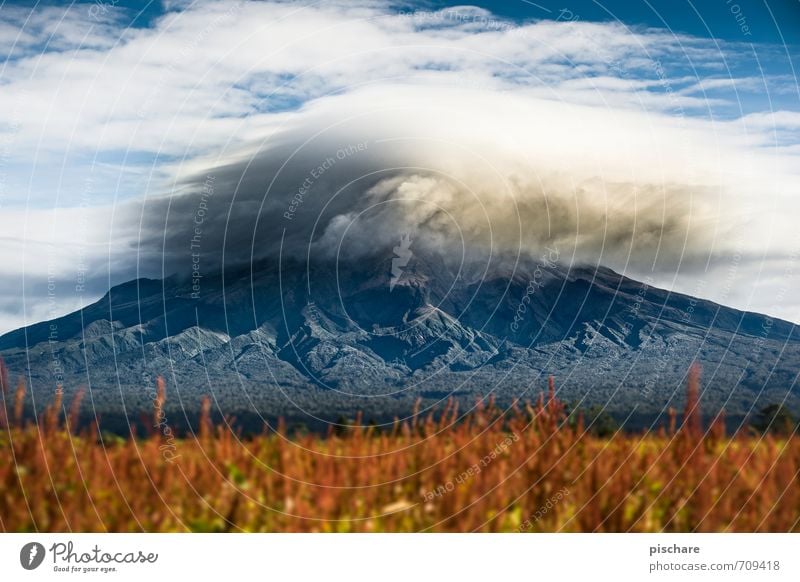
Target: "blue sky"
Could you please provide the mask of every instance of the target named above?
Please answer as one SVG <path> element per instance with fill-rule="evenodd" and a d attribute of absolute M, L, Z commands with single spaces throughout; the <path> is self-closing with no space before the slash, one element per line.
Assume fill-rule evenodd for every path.
<path fill-rule="evenodd" d="M 520 23 L 542 19 L 556 20 L 575 19 L 594 22 L 620 21 L 632 26 L 644 26 L 670 29 L 678 33 L 730 41 L 745 40 L 755 43 L 797 44 L 800 39 L 800 27 L 791 25 L 800 21 L 800 4 L 795 0 L 780 0 L 768 2 L 761 0 L 737 0 L 714 2 L 675 0 L 662 0 L 619 2 L 598 2 L 594 0 L 567 0 L 534 2 L 526 0 L 506 0 L 490 2 L 473 2 L 468 4 L 481 7 L 499 16 Z M 137 28 L 150 27 L 170 9 L 159 0 L 97 1 L 95 11 L 116 9 L 120 21 L 126 26 Z M 437 10 L 448 7 L 464 6 L 464 2 L 451 1 L 412 2 L 395 2 L 395 6 L 401 11 L 405 8 Z M 64 2 L 25 0 L 4 3 L 29 8 L 47 5 L 63 6 Z M 176 6 L 190 3 L 172 2 Z"/>
<path fill-rule="evenodd" d="M 771 42 L 784 43 L 797 43 L 800 33 L 791 23 L 800 21 L 800 3 L 790 0 L 777 1 L 765 3 L 761 0 L 737 0 L 714 2 L 675 0 L 662 0 L 622 2 L 597 2 L 593 0 L 573 0 L 554 2 L 531 2 L 521 1 L 475 3 L 495 12 L 516 20 L 539 19 L 578 19 L 598 22 L 621 21 L 632 26 L 644 26 L 669 29 L 677 33 L 701 37 L 732 41 L 744 39 L 754 43 Z M 436 5 L 456 5 L 459 3 L 443 2 Z"/>
<path fill-rule="evenodd" d="M 696 219 L 714 233 L 706 248 L 678 249 L 691 260 L 657 267 L 623 246 L 599 259 L 637 278 L 652 276 L 660 285 L 691 293 L 704 281 L 703 294 L 720 302 L 800 321 L 800 305 L 783 290 L 794 275 L 795 241 L 788 218 L 800 210 L 797 187 L 800 152 L 800 49 L 800 1 L 642 2 L 489 2 L 468 4 L 444 2 L 140 2 L 98 0 L 90 3 L 6 2 L 0 8 L 0 224 L 0 332 L 73 309 L 102 295 L 109 285 L 143 273 L 132 249 L 139 249 L 135 225 L 120 224 L 120 215 L 150 197 L 174 195 L 181 178 L 242 156 L 278 132 L 358 106 L 367 109 L 402 92 L 434 102 L 447 96 L 449 108 L 466 116 L 481 116 L 477 103 L 488 104 L 497 134 L 480 133 L 482 125 L 439 128 L 495 152 L 504 151 L 503 134 L 525 141 L 529 151 L 542 151 L 533 167 L 547 159 L 548 144 L 534 140 L 537 133 L 564 147 L 562 177 L 610 182 L 635 172 L 640 188 L 675 186 L 694 192 Z M 578 108 L 588 122 L 577 127 L 553 114 L 561 105 Z M 526 112 L 513 120 L 499 114 L 510 98 Z M 73 281 L 86 270 L 92 283 L 78 293 Z M 733 281 L 722 284 L 732 260 L 741 254 Z M 648 145 L 633 154 L 623 146 L 641 139 Z M 589 143 L 596 147 L 572 161 L 569 156 Z M 377 119 L 374 126 L 391 128 L 397 119 Z M 48 290 L 48 278 L 59 282 L 55 298 Z M 577 135 L 589 126 L 595 134 Z M 754 233 L 739 240 L 733 233 Z"/>

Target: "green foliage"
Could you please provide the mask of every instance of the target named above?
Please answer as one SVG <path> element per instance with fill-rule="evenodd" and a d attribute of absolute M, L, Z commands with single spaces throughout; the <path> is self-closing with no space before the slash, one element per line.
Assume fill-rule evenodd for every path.
<path fill-rule="evenodd" d="M 574 428 L 577 426 L 578 418 L 581 414 L 584 420 L 584 428 L 588 433 L 601 438 L 606 438 L 619 431 L 620 425 L 613 416 L 598 405 L 594 405 L 586 409 L 580 408 L 571 409 L 568 414 L 568 425 Z"/>
<path fill-rule="evenodd" d="M 791 413 L 786 407 L 780 404 L 770 404 L 760 410 L 751 423 L 752 426 L 759 432 L 763 434 L 768 433 L 785 436 L 791 434 L 796 428 L 796 422 Z"/>

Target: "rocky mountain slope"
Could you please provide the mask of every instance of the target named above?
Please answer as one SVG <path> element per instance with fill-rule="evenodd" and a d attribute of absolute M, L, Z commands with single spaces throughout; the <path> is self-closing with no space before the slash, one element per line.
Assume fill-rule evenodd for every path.
<path fill-rule="evenodd" d="M 800 334 L 793 324 L 650 287 L 604 268 L 566 267 L 546 261 L 531 260 L 489 270 L 477 266 L 456 268 L 434 254 L 412 256 L 405 266 L 392 270 L 392 254 L 354 264 L 275 262 L 202 278 L 198 293 L 188 281 L 175 276 L 164 280 L 140 279 L 114 287 L 104 298 L 80 311 L 1 336 L 0 353 L 11 371 L 30 378 L 37 407 L 48 400 L 60 382 L 68 396 L 80 386 L 88 387 L 90 410 L 102 414 L 131 413 L 149 409 L 154 377 L 162 375 L 168 380 L 168 409 L 179 415 L 195 413 L 202 394 L 213 396 L 215 408 L 225 413 L 329 420 L 361 410 L 372 418 L 409 414 L 419 397 L 426 408 L 454 395 L 469 406 L 480 396 L 494 394 L 502 403 L 536 398 L 551 374 L 556 376 L 561 398 L 583 406 L 599 404 L 618 416 L 659 414 L 667 405 L 679 405 L 687 369 L 694 360 L 703 364 L 705 412 L 711 413 L 723 407 L 729 414 L 744 415 L 758 405 L 781 401 L 800 411 L 800 395 L 794 383 L 800 361 Z"/>

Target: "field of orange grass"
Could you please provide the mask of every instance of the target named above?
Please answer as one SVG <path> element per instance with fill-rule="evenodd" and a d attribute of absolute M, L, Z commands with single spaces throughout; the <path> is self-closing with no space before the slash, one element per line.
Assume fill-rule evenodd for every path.
<path fill-rule="evenodd" d="M 325 435 L 288 435 L 282 429 L 241 440 L 226 427 L 210 424 L 206 399 L 198 436 L 167 440 L 160 430 L 148 438 L 102 440 L 95 430 L 69 431 L 78 404 L 55 402 L 37 424 L 22 422 L 24 384 L 4 394 L 0 435 L 0 531 L 97 532 L 113 531 L 410 532 L 425 531 L 578 532 L 800 531 L 800 439 L 742 434 L 726 437 L 719 419 L 704 432 L 697 407 L 698 382 L 696 373 L 690 376 L 684 422 L 650 433 L 594 437 L 584 430 L 583 421 L 565 423 L 564 406 L 551 393 L 537 402 L 504 412 L 489 404 L 461 418 L 452 404 L 441 415 L 396 424 L 387 431 L 358 425 Z M 166 393 L 161 382 L 153 420 L 157 426 Z"/>

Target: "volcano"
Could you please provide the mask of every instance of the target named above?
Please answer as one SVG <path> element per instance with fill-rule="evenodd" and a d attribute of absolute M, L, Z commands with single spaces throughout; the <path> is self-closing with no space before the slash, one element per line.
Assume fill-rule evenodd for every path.
<path fill-rule="evenodd" d="M 101 300 L 69 315 L 7 333 L 0 338 L 0 354 L 11 372 L 26 376 L 38 407 L 46 404 L 59 384 L 68 396 L 82 386 L 88 390 L 93 414 L 136 413 L 151 409 L 152 387 L 157 375 L 168 380 L 168 408 L 194 414 L 206 394 L 220 413 L 326 421 L 360 411 L 375 419 L 409 415 L 417 403 L 427 409 L 453 396 L 468 406 L 491 395 L 500 404 L 536 399 L 551 374 L 557 378 L 558 397 L 576 406 L 601 406 L 618 417 L 659 417 L 670 406 L 680 406 L 687 370 L 694 361 L 703 365 L 703 410 L 710 415 L 723 408 L 729 415 L 744 416 L 768 403 L 781 403 L 800 411 L 800 397 L 795 383 L 800 357 L 800 336 L 794 324 L 649 286 L 599 266 L 566 266 L 547 258 L 507 261 L 492 266 L 452 261 L 433 253 L 412 253 L 401 261 L 389 250 L 357 262 L 273 260 L 194 279 L 176 275 L 162 280 L 138 279 L 113 287 Z"/>

